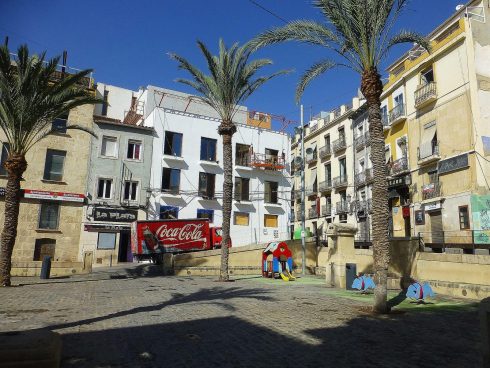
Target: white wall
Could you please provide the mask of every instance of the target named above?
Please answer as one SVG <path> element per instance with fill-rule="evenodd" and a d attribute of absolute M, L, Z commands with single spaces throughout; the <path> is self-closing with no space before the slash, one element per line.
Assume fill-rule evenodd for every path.
<path fill-rule="evenodd" d="M 122 88 L 102 83 L 97 83 L 97 97 L 103 98 L 105 90 L 109 91 L 108 100 L 107 117 L 115 119 L 124 120 L 125 114 L 130 108 L 133 95 L 137 97 L 137 92 Z M 94 115 L 102 115 L 102 103 L 95 106 Z"/>

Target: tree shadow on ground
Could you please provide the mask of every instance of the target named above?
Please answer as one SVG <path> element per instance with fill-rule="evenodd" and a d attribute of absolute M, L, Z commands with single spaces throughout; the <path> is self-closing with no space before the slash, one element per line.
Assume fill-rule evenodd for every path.
<path fill-rule="evenodd" d="M 298 338 L 298 332 L 288 335 L 287 324 L 296 322 L 283 320 L 277 315 L 277 328 L 271 329 L 262 326 L 260 316 L 253 322 L 233 317 L 215 318 L 86 332 L 63 334 L 63 366 L 76 368 L 100 366 L 109 367 L 300 367 L 385 367 L 393 368 L 431 367 L 459 368 L 479 366 L 477 317 L 475 312 L 443 312 L 439 313 L 422 313 L 393 316 L 378 316 L 362 315 L 331 328 L 327 326 L 302 332 L 310 342 Z M 464 325 L 467 329 L 463 341 L 460 329 L 446 321 L 456 319 L 459 327 Z M 341 313 L 331 318 L 343 319 Z"/>
<path fill-rule="evenodd" d="M 270 297 L 267 290 L 257 289 L 246 289 L 235 287 L 225 288 L 217 287 L 211 288 L 203 288 L 193 293 L 185 295 L 178 293 L 172 293 L 170 299 L 157 304 L 147 306 L 143 306 L 108 314 L 106 315 L 52 325 L 45 328 L 52 330 L 61 329 L 90 324 L 99 322 L 115 318 L 122 317 L 139 313 L 146 313 L 160 310 L 166 307 L 191 303 L 215 304 L 220 306 L 229 311 L 233 311 L 234 307 L 224 301 L 239 298 L 243 298 L 254 299 L 264 301 L 274 301 L 274 298 Z"/>

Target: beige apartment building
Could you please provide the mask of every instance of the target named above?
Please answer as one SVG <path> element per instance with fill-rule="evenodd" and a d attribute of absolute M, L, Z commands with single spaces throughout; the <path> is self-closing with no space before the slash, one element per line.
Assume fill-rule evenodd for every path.
<path fill-rule="evenodd" d="M 357 223 L 352 206 L 354 202 L 353 135 L 351 115 L 359 106 L 361 101 L 357 98 L 353 98 L 352 104 L 343 105 L 330 112 L 323 112 L 304 126 L 304 144 L 305 156 L 304 161 L 305 183 L 305 208 L 306 228 L 309 234 L 316 236 L 320 240 L 324 240 L 324 233 L 327 223 L 335 222 L 346 223 Z M 291 151 L 292 157 L 292 170 L 294 174 L 293 196 L 294 200 L 294 238 L 300 237 L 301 221 L 301 175 L 302 166 L 301 151 L 302 145 L 301 136 L 298 132 L 294 138 Z"/>
<path fill-rule="evenodd" d="M 476 243 L 483 243 L 484 233 L 474 230 L 489 230 L 481 226 L 482 205 L 487 206 L 489 190 L 487 181 L 490 167 L 485 156 L 484 143 L 490 132 L 489 109 L 490 101 L 488 79 L 490 75 L 490 28 L 488 24 L 489 1 L 474 1 L 460 9 L 450 18 L 429 35 L 433 49 L 430 55 L 416 47 L 412 49 L 389 67 L 389 82 L 385 85 L 383 112 L 400 109 L 400 114 L 395 114 L 398 125 L 393 121 L 391 112 L 386 114 L 387 127 L 386 140 L 387 148 L 390 152 L 389 169 L 398 173 L 400 180 L 389 181 L 392 215 L 392 230 L 394 236 L 420 235 L 427 247 L 437 251 L 447 248 L 454 248 L 456 252 L 472 253 Z"/>
<path fill-rule="evenodd" d="M 86 105 L 71 110 L 68 116 L 59 117 L 51 125 L 57 131 L 35 145 L 26 156 L 28 166 L 21 184 L 23 195 L 20 206 L 18 233 L 13 253 L 14 268 L 20 262 L 27 267 L 30 261 L 41 261 L 45 255 L 50 255 L 54 261 L 79 261 L 79 246 L 80 232 L 85 196 L 91 135 L 77 130 L 66 130 L 66 124 L 75 124 L 89 128 L 93 126 L 93 105 Z M 3 161 L 7 158 L 8 145 L 3 134 L 0 137 L 2 144 L 2 164 L 0 170 L 0 196 L 3 192 L 7 181 Z M 95 92 L 93 78 L 87 78 L 81 82 L 91 92 Z M 4 222 L 4 198 L 0 197 L 0 224 Z"/>

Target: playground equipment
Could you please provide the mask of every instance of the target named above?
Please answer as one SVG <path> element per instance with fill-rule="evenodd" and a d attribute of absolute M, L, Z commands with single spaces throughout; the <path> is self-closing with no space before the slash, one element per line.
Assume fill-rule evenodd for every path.
<path fill-rule="evenodd" d="M 365 275 L 361 273 L 354 280 L 352 285 L 352 289 L 356 289 L 362 292 L 366 292 L 370 289 L 374 289 L 375 288 L 375 284 L 371 277 Z"/>
<path fill-rule="evenodd" d="M 285 281 L 293 281 L 297 278 L 293 277 L 292 270 L 293 266 L 292 253 L 285 242 L 273 242 L 268 244 L 268 245 L 263 252 L 262 263 L 262 277 L 275 278 L 281 277 Z"/>
<path fill-rule="evenodd" d="M 426 299 L 430 297 L 434 297 L 435 295 L 429 283 L 425 282 L 423 284 L 419 282 L 414 280 L 414 281 L 408 288 L 406 295 L 410 299 L 422 302 Z"/>

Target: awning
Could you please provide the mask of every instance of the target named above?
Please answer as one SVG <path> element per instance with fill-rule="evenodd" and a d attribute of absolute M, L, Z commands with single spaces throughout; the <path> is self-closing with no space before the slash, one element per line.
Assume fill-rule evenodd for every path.
<path fill-rule="evenodd" d="M 421 159 L 432 156 L 434 152 L 433 151 L 433 147 L 432 142 L 436 134 L 437 126 L 435 121 L 424 126 L 424 130 L 422 134 L 421 141 L 419 148 L 420 156 Z"/>

